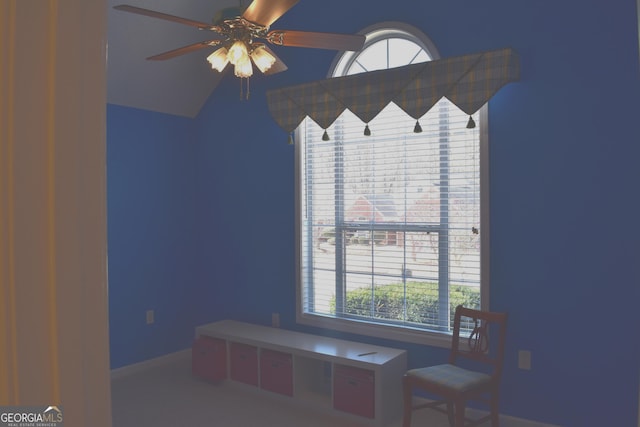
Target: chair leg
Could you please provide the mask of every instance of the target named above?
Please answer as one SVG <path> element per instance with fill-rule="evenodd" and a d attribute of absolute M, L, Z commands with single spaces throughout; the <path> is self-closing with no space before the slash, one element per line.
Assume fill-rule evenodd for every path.
<path fill-rule="evenodd" d="M 490 401 L 491 419 L 491 423 L 492 427 L 499 427 L 499 394 L 498 390 L 494 390 L 491 394 Z"/>
<path fill-rule="evenodd" d="M 413 388 L 408 377 L 403 377 L 403 427 L 411 427 L 412 411 L 412 398 Z"/>
<path fill-rule="evenodd" d="M 447 412 L 449 424 L 450 427 L 454 427 L 455 420 L 454 413 L 454 409 L 455 407 L 453 403 L 454 402 L 448 401 L 446 403 L 447 408 Z"/>
<path fill-rule="evenodd" d="M 465 410 L 466 402 L 463 400 L 459 400 L 455 401 L 455 424 L 454 422 L 455 427 L 464 427 L 465 421 Z"/>

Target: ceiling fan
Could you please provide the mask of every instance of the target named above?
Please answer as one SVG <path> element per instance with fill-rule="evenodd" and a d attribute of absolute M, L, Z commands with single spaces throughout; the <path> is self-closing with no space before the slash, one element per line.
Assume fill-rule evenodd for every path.
<path fill-rule="evenodd" d="M 364 46 L 365 36 L 361 35 L 285 30 L 270 30 L 271 25 L 296 4 L 300 0 L 253 0 L 239 16 L 227 19 L 221 17 L 212 24 L 192 20 L 129 5 L 120 5 L 113 7 L 118 10 L 166 20 L 210 31 L 216 33 L 216 38 L 188 45 L 146 58 L 150 60 L 165 60 L 209 47 L 218 47 L 207 59 L 215 71 L 222 72 L 230 62 L 234 67 L 234 74 L 240 78 L 249 78 L 253 73 L 253 63 L 263 74 L 272 74 L 284 71 L 288 68 L 264 42 L 276 45 L 337 50 L 358 51 Z"/>

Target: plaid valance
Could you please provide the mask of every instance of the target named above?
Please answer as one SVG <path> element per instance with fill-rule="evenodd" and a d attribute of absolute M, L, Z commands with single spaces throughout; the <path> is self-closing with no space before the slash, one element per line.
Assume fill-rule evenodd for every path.
<path fill-rule="evenodd" d="M 347 108 L 365 123 L 370 122 L 389 102 L 394 102 L 410 116 L 417 120 L 444 96 L 470 116 L 479 109 L 505 84 L 519 79 L 519 63 L 516 52 L 509 48 L 437 60 L 400 67 L 334 78 L 267 91 L 268 107 L 272 116 L 282 129 L 290 133 L 308 116 L 324 129 L 328 128 Z"/>

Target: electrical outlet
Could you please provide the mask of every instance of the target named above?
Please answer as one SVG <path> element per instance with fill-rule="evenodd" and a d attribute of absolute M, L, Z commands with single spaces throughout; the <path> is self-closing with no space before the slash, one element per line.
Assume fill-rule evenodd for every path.
<path fill-rule="evenodd" d="M 272 326 L 276 328 L 279 328 L 280 326 L 280 317 L 279 313 L 272 313 Z"/>
<path fill-rule="evenodd" d="M 154 323 L 154 310 L 147 310 L 146 313 L 146 322 L 148 325 Z"/>
<path fill-rule="evenodd" d="M 518 368 L 520 369 L 527 370 L 531 370 L 531 352 L 527 350 L 520 350 L 518 353 Z"/>

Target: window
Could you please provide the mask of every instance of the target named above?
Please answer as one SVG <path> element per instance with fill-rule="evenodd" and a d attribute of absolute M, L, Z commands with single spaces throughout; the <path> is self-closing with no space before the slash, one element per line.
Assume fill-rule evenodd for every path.
<path fill-rule="evenodd" d="M 367 125 L 371 135 L 365 135 L 363 123 L 347 110 L 331 125 L 329 141 L 322 138 L 324 130 L 307 117 L 297 130 L 298 255 L 297 312 L 300 323 L 374 336 L 446 346 L 451 332 L 454 307 L 460 303 L 473 308 L 486 307 L 487 283 L 486 259 L 488 230 L 486 209 L 480 210 L 486 184 L 486 106 L 474 119 L 479 126 L 467 130 L 468 116 L 447 100 L 443 99 L 416 122 L 392 102 Z M 341 76 L 417 63 L 439 58 L 435 48 L 424 35 L 409 26 L 386 25 L 366 30 L 367 41 L 362 51 L 346 53 L 336 59 L 331 76 Z"/>

